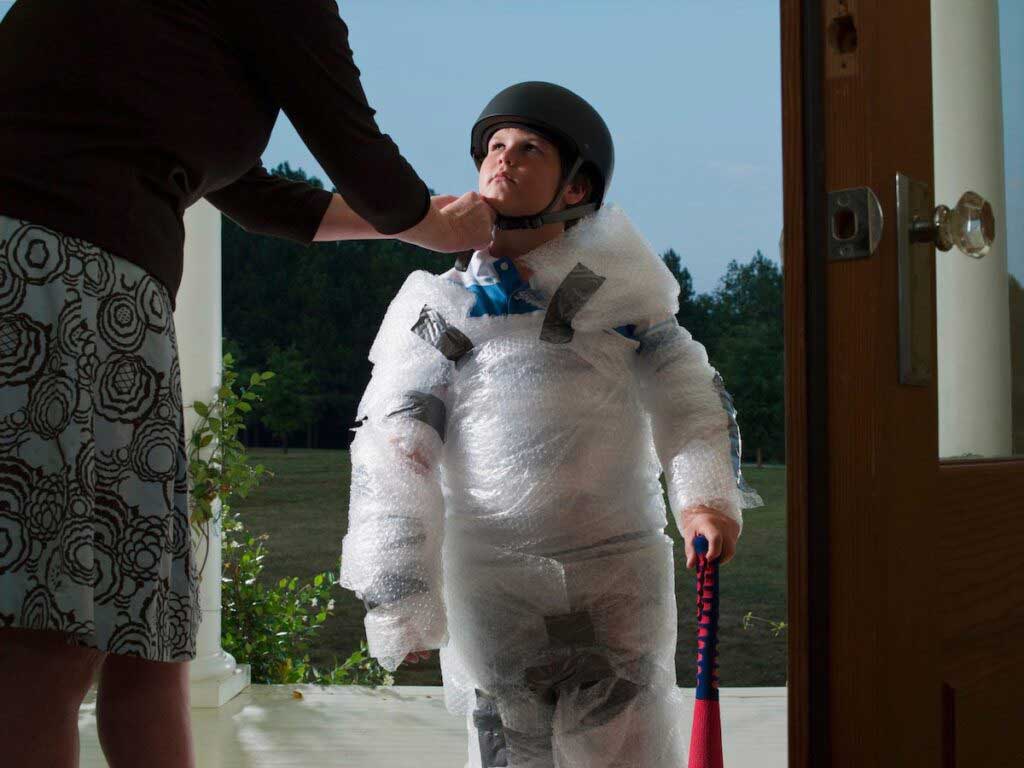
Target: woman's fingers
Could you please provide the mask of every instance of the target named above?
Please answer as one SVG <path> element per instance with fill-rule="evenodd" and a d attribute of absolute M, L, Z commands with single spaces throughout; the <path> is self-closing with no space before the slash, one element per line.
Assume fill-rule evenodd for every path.
<path fill-rule="evenodd" d="M 458 196 L 452 195 L 436 195 L 431 197 L 431 205 L 441 211 L 450 204 L 458 199 Z"/>
<path fill-rule="evenodd" d="M 492 240 L 491 235 L 496 218 L 496 212 L 476 191 L 469 191 L 446 206 L 441 212 L 451 226 L 454 239 L 453 251 L 485 248 Z"/>

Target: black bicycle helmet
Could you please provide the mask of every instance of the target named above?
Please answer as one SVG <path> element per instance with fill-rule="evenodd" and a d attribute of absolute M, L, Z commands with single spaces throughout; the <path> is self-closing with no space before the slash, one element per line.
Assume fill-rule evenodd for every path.
<path fill-rule="evenodd" d="M 487 153 L 488 140 L 495 130 L 508 126 L 526 126 L 552 140 L 563 154 L 563 169 L 570 168 L 563 176 L 559 191 L 545 209 L 533 216 L 513 217 L 497 216 L 496 226 L 501 229 L 537 228 L 556 221 L 566 221 L 579 218 L 599 209 L 611 180 L 614 164 L 614 147 L 608 127 L 596 110 L 584 99 L 562 86 L 542 81 L 529 81 L 513 85 L 501 91 L 486 105 L 472 128 L 470 151 L 478 169 Z M 551 210 L 579 170 L 587 171 L 593 182 L 592 201 L 556 212 Z"/>

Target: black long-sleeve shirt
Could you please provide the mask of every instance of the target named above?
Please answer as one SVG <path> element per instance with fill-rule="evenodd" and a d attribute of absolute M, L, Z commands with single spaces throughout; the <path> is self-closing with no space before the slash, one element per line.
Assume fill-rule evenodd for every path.
<path fill-rule="evenodd" d="M 259 161 L 280 110 L 284 111 L 347 203 L 379 232 L 392 235 L 415 225 L 426 215 L 431 200 L 426 186 L 375 122 L 348 45 L 348 31 L 333 0 L 18 0 L 0 23 L 0 214 L 26 219 L 95 244 L 146 269 L 167 287 L 174 307 L 183 269 L 184 210 L 203 196 L 246 229 L 310 244 L 331 199 L 330 192 L 269 174 Z"/>

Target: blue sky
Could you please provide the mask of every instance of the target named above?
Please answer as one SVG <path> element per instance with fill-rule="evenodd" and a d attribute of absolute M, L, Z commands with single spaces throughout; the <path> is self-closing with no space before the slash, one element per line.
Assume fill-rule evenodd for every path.
<path fill-rule="evenodd" d="M 731 258 L 748 261 L 758 248 L 775 261 L 782 224 L 781 136 L 778 3 L 762 0 L 707 2 L 647 0 L 641 4 L 578 0 L 495 2 L 391 0 L 354 0 L 339 4 L 370 103 L 377 111 L 378 122 L 433 189 L 456 195 L 477 187 L 476 170 L 468 154 L 470 127 L 488 100 L 505 86 L 525 80 L 548 80 L 571 88 L 595 106 L 609 126 L 617 149 L 614 176 L 606 200 L 619 203 L 659 253 L 673 246 L 691 271 L 697 291 L 711 291 Z M 274 132 L 265 160 L 288 160 L 310 169 L 318 168 L 309 154 L 300 152 L 290 126 L 283 120 Z"/>
<path fill-rule="evenodd" d="M 377 111 L 377 120 L 429 185 L 440 192 L 458 194 L 476 188 L 476 173 L 468 152 L 470 126 L 491 96 L 510 83 L 534 79 L 554 81 L 575 90 L 602 112 L 616 143 L 616 167 L 607 200 L 620 204 L 659 253 L 673 246 L 691 272 L 697 291 L 712 291 L 730 259 L 746 261 L 759 249 L 776 262 L 782 222 L 781 138 L 778 2 L 771 0 L 647 0 L 642 4 L 593 0 L 517 0 L 513 3 L 454 0 L 340 0 L 339 5 L 370 103 Z M 1010 270 L 1024 278 L 1024 48 L 1024 2 L 1000 0 L 1010 257 Z M 285 160 L 331 184 L 282 114 L 262 159 L 269 167 Z M 0 1 L 0 18 L 13 3 Z"/>

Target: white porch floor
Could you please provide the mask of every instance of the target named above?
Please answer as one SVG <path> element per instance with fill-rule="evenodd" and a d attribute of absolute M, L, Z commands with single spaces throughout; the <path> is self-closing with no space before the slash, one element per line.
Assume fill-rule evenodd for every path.
<path fill-rule="evenodd" d="M 381 688 L 253 685 L 220 709 L 193 709 L 193 722 L 198 768 L 256 768 L 286 766 L 318 768 L 462 768 L 467 762 L 466 720 L 445 711 L 441 688 L 413 686 Z M 787 689 L 783 687 L 724 688 L 720 692 L 725 765 L 732 768 L 787 768 Z M 106 768 L 95 732 L 95 693 L 90 693 L 80 711 L 81 768 Z M 687 689 L 686 723 L 692 722 L 693 689 Z"/>

